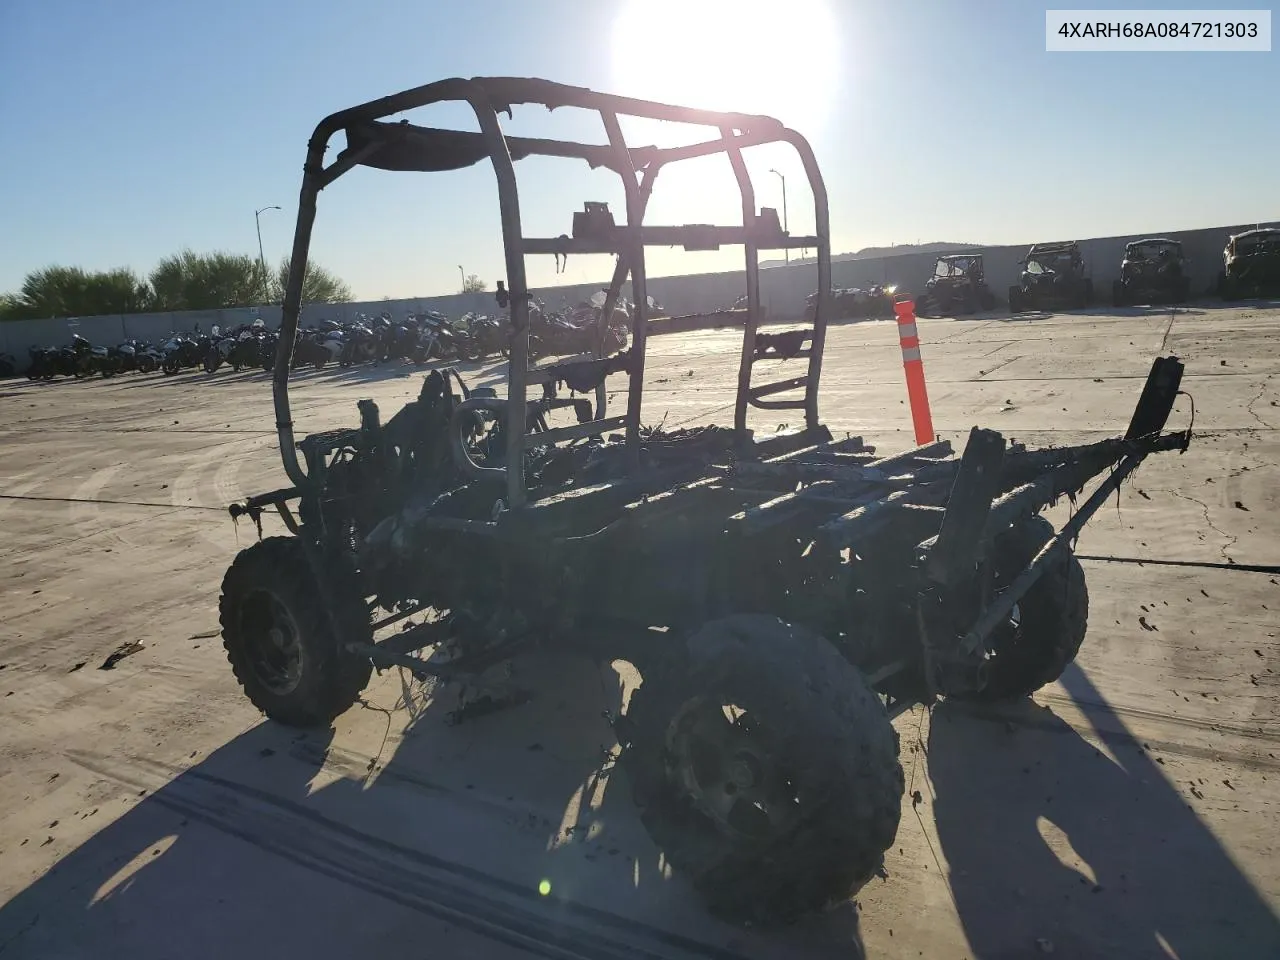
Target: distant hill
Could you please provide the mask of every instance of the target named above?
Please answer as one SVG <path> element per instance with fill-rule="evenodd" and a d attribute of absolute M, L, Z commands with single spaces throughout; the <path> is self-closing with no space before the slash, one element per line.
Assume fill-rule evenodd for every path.
<path fill-rule="evenodd" d="M 941 253 L 971 249 L 981 246 L 980 244 L 947 242 L 930 242 L 919 244 L 908 244 L 866 247 L 852 253 L 832 254 L 832 263 L 888 256 L 928 253 Z M 760 262 L 761 267 L 781 266 L 786 264 L 785 259 L 774 259 Z M 800 258 L 792 255 L 791 264 L 815 262 L 815 257 Z"/>

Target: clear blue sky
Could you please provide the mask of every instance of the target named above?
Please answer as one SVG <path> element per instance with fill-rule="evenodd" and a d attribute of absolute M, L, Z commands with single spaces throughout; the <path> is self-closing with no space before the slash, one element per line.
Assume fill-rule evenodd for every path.
<path fill-rule="evenodd" d="M 253 210 L 272 203 L 284 207 L 261 217 L 269 261 L 289 249 L 306 142 L 314 123 L 329 112 L 441 77 L 494 74 L 539 76 L 616 92 L 679 98 L 692 105 L 771 111 L 810 136 L 828 181 L 836 252 L 872 244 L 937 240 L 1002 243 L 1188 228 L 1280 218 L 1274 97 L 1280 86 L 1278 54 L 1049 54 L 1044 51 L 1044 5 L 1017 0 L 740 0 L 736 22 L 705 15 L 702 0 L 639 3 L 649 24 L 620 29 L 630 3 L 613 0 L 468 1 L 221 0 L 206 4 L 150 0 L 0 0 L 0 291 L 16 289 L 26 271 L 52 263 L 148 270 L 161 256 L 184 247 L 256 252 Z M 492 173 L 482 166 L 456 174 L 422 175 L 356 170 L 323 193 L 312 256 L 350 282 L 360 299 L 454 292 L 460 264 L 491 283 L 503 275 Z M 530 231 L 565 233 L 584 199 L 605 199 L 621 211 L 619 192 L 607 177 L 567 161 L 540 161 L 519 167 Z M 730 190 L 697 171 L 658 188 L 652 208 L 659 222 L 700 222 L 736 214 Z M 786 174 L 793 232 L 812 225 L 798 165 L 784 154 L 753 159 L 761 205 L 781 206 L 772 165 Z M 598 136 L 597 125 L 571 115 L 517 112 L 514 130 Z M 684 256 L 658 251 L 650 271 L 656 274 L 730 268 L 738 252 Z M 608 263 L 579 257 L 561 279 L 577 283 L 607 275 Z M 555 282 L 550 260 L 530 271 L 534 284 Z M 422 119 L 438 123 L 457 116 L 443 111 Z"/>

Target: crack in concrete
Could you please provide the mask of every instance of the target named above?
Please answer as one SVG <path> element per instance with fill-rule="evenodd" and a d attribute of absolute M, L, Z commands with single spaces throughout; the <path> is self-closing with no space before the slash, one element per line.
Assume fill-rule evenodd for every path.
<path fill-rule="evenodd" d="M 1163 490 L 1167 493 L 1195 504 L 1200 507 L 1203 513 L 1206 525 L 1221 537 L 1227 541 L 1220 549 L 1221 556 L 1229 563 L 1235 563 L 1227 551 L 1237 543 L 1239 538 L 1220 529 L 1212 521 L 1208 505 L 1204 502 L 1194 497 L 1172 490 Z"/>
<path fill-rule="evenodd" d="M 1274 428 L 1266 421 L 1253 409 L 1254 405 L 1261 400 L 1269 385 L 1273 375 L 1267 375 L 1254 398 L 1246 405 L 1247 412 L 1265 429 L 1270 430 Z"/>

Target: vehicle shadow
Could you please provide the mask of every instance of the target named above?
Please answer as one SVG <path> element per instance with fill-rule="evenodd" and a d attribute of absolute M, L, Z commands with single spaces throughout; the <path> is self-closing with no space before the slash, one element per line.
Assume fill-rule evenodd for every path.
<path fill-rule="evenodd" d="M 1072 665 L 1061 681 L 1115 761 L 1090 743 L 1049 709 L 1030 701 L 997 709 L 946 703 L 934 710 L 929 739 L 929 767 L 934 790 L 935 821 L 960 918 L 976 959 L 1033 956 L 1042 951 L 1069 958 L 1259 958 L 1280 956 L 1280 921 L 1208 827 L 1189 806 L 1142 743 L 1134 739 L 1082 670 Z"/>
<path fill-rule="evenodd" d="M 402 950 L 417 942 L 428 956 L 614 958 L 637 956 L 660 960 L 862 956 L 855 909 L 844 909 L 775 935 L 759 935 L 711 920 L 682 880 L 672 878 L 638 822 L 624 777 L 613 778 L 608 750 L 616 743 L 605 715 L 617 715 L 625 690 L 610 666 L 539 655 L 517 665 L 516 680 L 534 692 L 528 702 L 460 722 L 458 692 L 390 679 L 370 689 L 371 700 L 328 731 L 301 733 L 264 721 L 185 771 L 142 759 L 68 753 L 69 759 L 124 795 L 147 795 L 0 908 L 0 956 L 15 958 L 271 958 L 305 956 L 319 960 Z"/>

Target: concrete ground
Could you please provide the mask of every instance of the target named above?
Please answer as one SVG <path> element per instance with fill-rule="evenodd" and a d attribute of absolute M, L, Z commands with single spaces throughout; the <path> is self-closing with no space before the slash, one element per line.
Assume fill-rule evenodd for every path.
<path fill-rule="evenodd" d="M 0 691 L 0 958 L 15 958 L 540 957 L 757 958 L 1280 957 L 1280 588 L 1277 574 L 1234 567 L 1280 564 L 1280 313 L 1275 304 L 920 322 L 935 428 L 959 446 L 975 423 L 1036 445 L 1076 442 L 1123 432 L 1152 357 L 1169 352 L 1186 359 L 1198 435 L 1188 453 L 1153 456 L 1080 539 L 1089 573 L 1091 629 L 1077 665 L 1022 707 L 983 713 L 946 704 L 899 717 L 908 795 L 886 871 L 849 904 L 783 932 L 740 931 L 708 919 L 679 877 L 670 877 L 606 763 L 614 742 L 601 712 L 617 707 L 633 677 L 549 657 L 522 665 L 539 692 L 531 703 L 453 727 L 446 720 L 454 697 L 385 672 L 331 732 L 302 734 L 264 722 L 238 691 L 220 647 L 215 616 L 220 578 L 236 551 L 256 538 L 251 523 L 231 524 L 224 507 L 236 497 L 282 485 L 264 375 L 205 374 L 46 384 L 2 382 Z M 868 323 L 833 328 L 824 373 L 824 419 L 892 453 L 913 445 L 894 324 Z M 729 417 L 738 337 L 725 331 L 653 339 L 646 419 L 672 425 Z M 375 396 L 386 414 L 417 391 L 413 372 L 325 371 L 299 375 L 295 415 L 302 431 L 355 423 L 357 397 Z M 502 376 L 492 364 L 467 374 L 482 383 Z M 1191 405 L 1184 397 L 1173 427 L 1185 424 Z"/>

